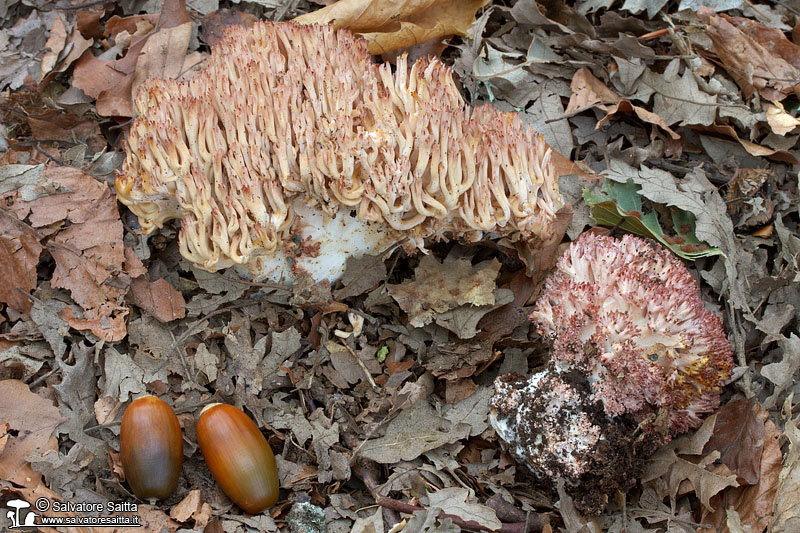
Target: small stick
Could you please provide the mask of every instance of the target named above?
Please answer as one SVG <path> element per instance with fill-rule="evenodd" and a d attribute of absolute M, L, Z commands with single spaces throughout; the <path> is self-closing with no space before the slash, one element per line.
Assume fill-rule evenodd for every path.
<path fill-rule="evenodd" d="M 669 32 L 667 28 L 663 28 L 655 31 L 644 34 L 638 37 L 638 40 L 642 41 L 654 39 L 665 35 Z"/>
<path fill-rule="evenodd" d="M 379 388 L 366 367 L 364 363 L 352 348 L 345 342 L 342 343 L 352 356 L 360 367 L 365 375 L 371 386 L 373 390 L 378 391 Z"/>
<path fill-rule="evenodd" d="M 493 530 L 474 521 L 466 521 L 457 516 L 452 515 L 445 513 L 438 514 L 439 519 L 449 519 L 456 525 L 463 528 L 467 528 L 480 531 L 493 531 L 503 533 L 526 533 L 526 523 L 522 522 L 512 523 L 503 523 L 500 528 Z M 379 506 L 391 509 L 403 513 L 412 514 L 416 511 L 425 510 L 424 507 L 409 504 L 383 496 L 376 495 L 376 502 Z M 534 528 L 528 531 L 535 531 Z"/>
<path fill-rule="evenodd" d="M 377 501 L 380 496 L 378 492 L 379 484 L 377 476 L 378 474 L 378 469 L 375 463 L 368 461 L 362 461 L 352 467 L 352 471 L 358 478 L 362 480 L 367 488 L 375 499 Z M 396 511 L 387 507 L 382 507 L 382 513 L 384 521 L 391 527 L 400 522 L 400 519 Z"/>

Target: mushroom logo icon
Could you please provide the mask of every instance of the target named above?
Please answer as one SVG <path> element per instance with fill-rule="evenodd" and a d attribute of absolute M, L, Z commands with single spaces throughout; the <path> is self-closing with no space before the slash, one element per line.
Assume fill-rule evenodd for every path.
<path fill-rule="evenodd" d="M 26 527 L 35 527 L 38 514 L 31 512 L 27 512 L 22 523 L 20 520 L 20 511 L 31 507 L 31 504 L 23 500 L 17 499 L 13 499 L 7 502 L 7 506 L 15 510 L 10 510 L 5 514 L 11 523 L 10 529 L 14 529 Z"/>

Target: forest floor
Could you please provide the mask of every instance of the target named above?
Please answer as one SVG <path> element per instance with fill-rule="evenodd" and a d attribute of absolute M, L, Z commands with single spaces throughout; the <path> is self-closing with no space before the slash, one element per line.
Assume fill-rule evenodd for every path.
<path fill-rule="evenodd" d="M 0 508 L 13 499 L 103 503 L 136 501 L 125 481 L 119 456 L 120 418 L 131 399 L 155 394 L 174 407 L 184 432 L 184 464 L 177 490 L 167 500 L 136 506 L 145 531 L 290 531 L 367 532 L 549 531 L 790 533 L 800 531 L 800 436 L 795 392 L 800 392 L 800 257 L 798 168 L 800 163 L 800 0 L 617 0 L 419 1 L 341 0 L 337 24 L 369 37 L 373 49 L 399 46 L 412 56 L 439 55 L 451 68 L 465 101 L 517 112 L 559 155 L 560 191 L 574 211 L 561 241 L 536 251 L 490 236 L 479 243 L 433 242 L 428 255 L 402 252 L 349 261 L 342 280 L 315 284 L 302 276 L 293 286 L 241 279 L 233 269 L 209 273 L 180 257 L 177 222 L 143 236 L 137 218 L 115 198 L 114 179 L 124 160 L 133 89 L 147 77 L 190 76 L 230 24 L 251 25 L 257 19 L 288 20 L 323 7 L 303 0 L 164 0 L 93 1 L 69 0 L 0 0 L 0 461 Z M 495 377 L 511 371 L 524 376 L 548 361 L 548 346 L 528 318 L 545 276 L 565 244 L 587 231 L 635 233 L 659 242 L 681 258 L 697 281 L 706 307 L 721 317 L 734 355 L 734 370 L 723 391 L 721 408 L 698 429 L 669 443 L 646 462 L 635 488 L 611 496 L 601 516 L 581 517 L 570 497 L 554 480 L 534 478 L 504 450 L 487 418 Z M 262 428 L 277 458 L 281 487 L 279 503 L 261 515 L 245 515 L 217 487 L 196 445 L 195 418 L 210 401 L 240 406 Z M 396 51 L 375 56 L 376 61 L 395 61 Z M 109 528 L 73 527 L 69 531 L 117 531 Z"/>

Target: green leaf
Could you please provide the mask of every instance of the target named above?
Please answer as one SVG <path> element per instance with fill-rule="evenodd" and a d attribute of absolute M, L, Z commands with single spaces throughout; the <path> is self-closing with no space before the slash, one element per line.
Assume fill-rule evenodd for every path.
<path fill-rule="evenodd" d="M 682 239 L 681 243 L 673 242 L 677 239 L 666 236 L 656 212 L 643 213 L 642 198 L 638 192 L 642 187 L 629 180 L 625 184 L 606 179 L 599 194 L 594 194 L 584 187 L 583 199 L 590 208 L 590 214 L 597 224 L 608 227 L 618 227 L 625 231 L 656 240 L 681 258 L 692 260 L 715 255 L 724 255 L 720 248 L 713 248 L 698 239 L 695 233 L 696 222 L 694 214 L 676 208 L 672 209 L 672 223 L 676 235 Z"/>
<path fill-rule="evenodd" d="M 389 348 L 386 346 L 382 346 L 378 351 L 376 354 L 376 357 L 379 363 L 384 363 L 385 359 L 389 352 Z"/>

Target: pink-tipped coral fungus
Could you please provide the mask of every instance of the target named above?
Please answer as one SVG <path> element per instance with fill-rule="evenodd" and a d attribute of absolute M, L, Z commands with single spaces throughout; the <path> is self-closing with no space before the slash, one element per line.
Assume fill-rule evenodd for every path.
<path fill-rule="evenodd" d="M 528 379 L 505 376 L 497 379 L 491 419 L 501 439 L 508 443 L 512 454 L 538 474 L 567 478 L 579 505 L 585 512 L 601 512 L 610 489 L 627 487 L 635 478 L 637 465 L 657 446 L 701 423 L 702 417 L 717 408 L 723 382 L 731 375 L 732 357 L 719 317 L 704 308 L 695 280 L 679 260 L 663 248 L 631 235 L 618 239 L 587 233 L 567 249 L 547 282 L 531 316 L 540 334 L 552 339 L 551 360 L 546 369 Z"/>

